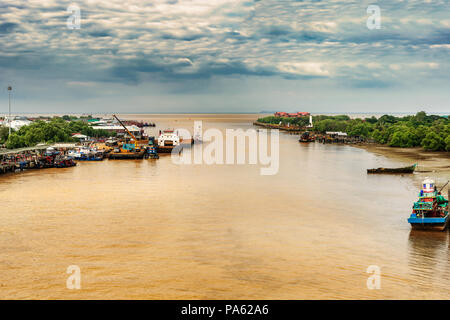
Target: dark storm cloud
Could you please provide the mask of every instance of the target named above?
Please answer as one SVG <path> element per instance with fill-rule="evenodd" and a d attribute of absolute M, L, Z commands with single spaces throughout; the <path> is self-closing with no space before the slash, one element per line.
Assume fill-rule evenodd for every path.
<path fill-rule="evenodd" d="M 111 32 L 107 30 L 94 30 L 89 32 L 88 31 L 88 35 L 92 37 L 111 37 L 115 35 Z"/>
<path fill-rule="evenodd" d="M 7 22 L 5 23 L 0 24 L 0 33 L 9 33 L 13 31 L 18 25 L 19 24 Z"/>

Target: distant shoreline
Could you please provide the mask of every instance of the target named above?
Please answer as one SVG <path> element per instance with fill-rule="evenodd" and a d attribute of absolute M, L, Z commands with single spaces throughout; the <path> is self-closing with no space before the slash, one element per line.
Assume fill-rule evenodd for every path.
<path fill-rule="evenodd" d="M 45 116 L 58 115 L 60 116 L 65 115 L 92 115 L 92 116 L 117 114 L 124 115 L 223 115 L 259 115 L 271 115 L 275 112 L 205 112 L 124 112 L 119 111 L 115 112 L 14 112 L 13 115 L 41 115 Z M 379 112 L 372 112 L 311 112 L 311 115 L 346 115 L 350 116 L 357 115 L 364 115 L 368 116 L 373 115 L 380 115 L 380 116 L 385 114 L 390 115 L 412 115 L 416 114 L 416 111 L 394 112 Z M 449 115 L 449 112 L 432 112 L 432 114 L 441 115 Z"/>

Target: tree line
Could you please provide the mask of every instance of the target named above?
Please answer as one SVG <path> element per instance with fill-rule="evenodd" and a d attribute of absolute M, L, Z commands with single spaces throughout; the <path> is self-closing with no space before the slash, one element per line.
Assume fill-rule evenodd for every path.
<path fill-rule="evenodd" d="M 4 144 L 9 149 L 28 147 L 41 143 L 72 142 L 78 141 L 72 137 L 72 134 L 79 133 L 92 137 L 108 137 L 116 135 L 106 130 L 94 130 L 86 121 L 64 117 L 54 117 L 47 121 L 37 120 L 28 125 L 22 127 L 16 131 L 12 131 L 10 136 L 8 133 L 8 127 L 0 127 L 0 144 Z"/>
<path fill-rule="evenodd" d="M 324 133 L 327 131 L 338 131 L 345 132 L 351 137 L 360 137 L 366 140 L 388 145 L 394 147 L 415 147 L 420 146 L 427 150 L 440 151 L 450 151 L 450 120 L 446 117 L 435 115 L 427 115 L 423 110 L 415 115 L 400 117 L 389 115 L 384 115 L 379 118 L 373 116 L 369 118 L 360 118 L 352 119 L 345 115 L 329 116 L 323 115 L 313 116 L 314 132 L 319 133 Z M 288 125 L 287 124 L 304 127 L 309 123 L 309 117 L 291 118 L 285 118 L 271 116 L 258 119 L 258 122 L 264 123 Z"/>

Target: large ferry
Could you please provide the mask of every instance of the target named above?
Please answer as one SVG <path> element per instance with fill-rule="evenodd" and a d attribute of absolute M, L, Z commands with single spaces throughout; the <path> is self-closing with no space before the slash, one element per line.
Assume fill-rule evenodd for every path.
<path fill-rule="evenodd" d="M 173 129 L 168 129 L 161 131 L 157 140 L 158 144 L 157 149 L 158 153 L 170 153 L 176 147 L 181 145 L 180 137 L 178 135 Z"/>

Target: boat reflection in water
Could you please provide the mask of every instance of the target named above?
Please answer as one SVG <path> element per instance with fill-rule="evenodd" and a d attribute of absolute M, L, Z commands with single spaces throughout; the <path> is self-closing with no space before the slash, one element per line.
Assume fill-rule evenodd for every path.
<path fill-rule="evenodd" d="M 416 283 L 408 281 L 409 285 L 413 287 L 420 286 L 422 294 L 429 290 L 430 298 L 436 298 L 436 293 L 440 291 L 441 284 L 450 281 L 450 266 L 448 262 L 450 261 L 449 249 L 450 237 L 448 232 L 428 232 L 424 230 L 418 230 L 412 229 L 409 234 L 408 243 L 408 248 L 409 256 L 408 258 L 409 270 L 411 277 Z M 412 296 L 411 298 L 420 298 Z M 424 296 L 419 297 L 424 299 Z"/>

